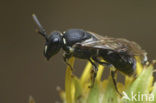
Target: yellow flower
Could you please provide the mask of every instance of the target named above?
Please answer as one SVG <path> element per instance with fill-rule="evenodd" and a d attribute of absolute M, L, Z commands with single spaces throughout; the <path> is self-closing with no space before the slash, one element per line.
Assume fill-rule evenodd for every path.
<path fill-rule="evenodd" d="M 101 80 L 102 75 L 104 70 L 104 67 L 100 65 L 97 67 L 99 68 L 95 82 L 94 86 L 91 88 L 88 87 L 91 85 L 91 75 L 92 65 L 88 62 L 80 78 L 76 77 L 72 72 L 71 68 L 68 65 L 67 67 L 65 77 L 65 91 L 63 91 L 59 89 L 60 92 L 59 92 L 63 103 L 134 103 L 138 102 L 143 103 L 152 103 L 150 102 L 156 103 L 156 100 L 153 100 L 153 98 L 148 96 L 150 96 L 152 93 L 152 96 L 156 96 L 156 84 L 155 82 L 153 87 L 153 64 L 145 65 L 147 66 L 142 66 L 138 59 L 137 60 L 137 71 L 136 78 L 132 77 L 125 76 L 125 84 L 119 83 L 117 83 L 117 86 L 121 94 L 124 90 L 124 93 L 122 97 L 119 96 L 114 87 L 114 85 L 111 77 L 107 77 L 109 78 L 105 80 Z M 69 63 L 73 66 L 74 64 L 74 58 L 69 59 Z M 151 100 L 152 100 L 151 102 L 148 98 L 146 101 L 146 94 Z M 127 99 L 125 98 L 125 94 L 129 97 L 129 99 Z M 141 97 L 143 93 L 144 98 L 141 98 Z M 136 95 L 133 96 L 132 93 Z M 133 97 L 131 98 L 132 95 Z"/>
<path fill-rule="evenodd" d="M 91 75 L 92 65 L 88 62 L 80 78 L 79 78 L 73 74 L 71 69 L 68 65 L 67 67 L 65 75 L 65 89 L 64 91 L 57 87 L 57 89 L 62 100 L 62 103 L 156 103 L 156 99 L 153 97 L 156 97 L 156 83 L 153 83 L 153 66 L 155 62 L 142 66 L 138 58 L 137 61 L 137 66 L 136 77 L 132 76 L 132 77 L 125 76 L 125 82 L 124 84 L 120 83 L 117 83 L 117 87 L 118 87 L 120 93 L 124 93 L 122 97 L 116 92 L 111 76 L 107 77 L 109 78 L 105 80 L 101 80 L 102 75 L 104 70 L 104 67 L 100 65 L 98 66 L 99 70 L 98 70 L 95 82 L 93 87 L 88 88 L 91 84 Z M 73 68 L 74 62 L 74 58 L 70 58 L 69 62 Z M 35 103 L 34 99 L 31 96 L 29 99 L 29 103 Z"/>

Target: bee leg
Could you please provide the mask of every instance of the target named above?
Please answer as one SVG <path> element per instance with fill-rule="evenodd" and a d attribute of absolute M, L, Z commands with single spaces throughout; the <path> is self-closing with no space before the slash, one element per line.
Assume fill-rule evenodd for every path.
<path fill-rule="evenodd" d="M 114 86 L 115 86 L 115 89 L 120 96 L 122 96 L 122 95 L 118 90 L 115 78 L 115 75 L 116 71 L 111 70 L 111 74 Z M 100 61 L 97 57 L 94 57 L 93 60 L 102 65 L 107 66 L 105 67 L 110 68 L 112 65 L 113 67 L 113 65 L 106 62 L 104 62 Z"/>
<path fill-rule="evenodd" d="M 114 86 L 115 86 L 115 89 L 120 96 L 122 97 L 122 94 L 118 91 L 117 84 L 115 79 L 115 75 L 116 71 L 112 71 L 111 69 L 111 74 Z"/>
<path fill-rule="evenodd" d="M 90 87 L 93 87 L 94 85 L 95 79 L 97 74 L 98 68 L 96 64 L 90 59 L 89 60 L 90 62 L 93 66 L 93 70 L 91 71 L 92 75 L 91 74 L 92 83 Z"/>
<path fill-rule="evenodd" d="M 93 60 L 101 65 L 103 65 L 109 68 L 113 65 L 112 64 L 105 62 L 100 61 L 97 57 L 93 57 Z"/>
<path fill-rule="evenodd" d="M 72 72 L 73 70 L 72 66 L 68 63 L 68 61 L 71 56 L 71 54 L 64 53 L 63 55 L 63 59 L 66 64 L 67 65 L 71 68 Z"/>

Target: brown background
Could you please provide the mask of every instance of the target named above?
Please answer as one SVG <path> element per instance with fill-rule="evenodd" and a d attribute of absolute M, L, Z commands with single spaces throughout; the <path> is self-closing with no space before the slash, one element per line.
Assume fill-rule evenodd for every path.
<path fill-rule="evenodd" d="M 17 0 L 3 1 L 1 0 L 0 7 L 0 49 L 0 103 L 28 103 L 28 97 L 31 95 L 36 99 L 37 103 L 52 103 L 60 99 L 56 90 L 56 86 L 60 86 L 64 89 L 64 83 L 65 65 L 62 59 L 62 51 L 51 59 L 48 63 L 43 56 L 43 49 L 44 39 L 40 36 L 34 31 L 35 26 L 33 22 L 31 17 L 32 13 L 36 13 L 42 23 L 48 32 L 55 30 L 63 31 L 70 28 L 81 28 L 95 32 L 101 35 L 105 35 L 117 37 L 123 37 L 135 41 L 143 47 L 149 54 L 149 58 L 153 59 L 156 58 L 156 16 L 156 3 L 148 0 L 139 0 L 119 1 L 117 0 L 113 2 L 109 0 L 105 1 L 96 1 L 94 2 L 90 0 L 36 0 Z M 75 67 L 79 73 L 81 72 L 85 62 L 81 60 L 78 60 Z"/>

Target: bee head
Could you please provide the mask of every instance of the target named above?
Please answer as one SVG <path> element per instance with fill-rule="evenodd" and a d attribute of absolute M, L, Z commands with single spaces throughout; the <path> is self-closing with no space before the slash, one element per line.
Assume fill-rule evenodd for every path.
<path fill-rule="evenodd" d="M 48 60 L 53 56 L 58 53 L 61 48 L 63 44 L 63 40 L 60 32 L 52 32 L 48 38 L 47 37 L 44 49 L 44 55 L 47 59 Z"/>
<path fill-rule="evenodd" d="M 45 39 L 46 41 L 44 51 L 44 55 L 47 59 L 48 60 L 57 53 L 58 53 L 63 44 L 63 38 L 61 34 L 61 32 L 56 31 L 51 33 L 49 36 L 47 34 L 45 30 L 40 23 L 35 14 L 31 15 L 33 16 L 33 20 L 34 20 L 39 29 L 38 28 L 37 32 L 42 35 Z"/>

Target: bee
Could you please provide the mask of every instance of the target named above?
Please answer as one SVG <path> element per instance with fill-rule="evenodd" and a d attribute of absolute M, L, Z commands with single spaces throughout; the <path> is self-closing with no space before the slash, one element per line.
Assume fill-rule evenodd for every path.
<path fill-rule="evenodd" d="M 43 27 L 40 23 L 35 14 L 34 13 L 33 18 L 38 27 L 38 33 L 42 35 L 45 38 L 46 42 L 45 41 L 44 55 L 47 59 L 48 60 L 53 56 L 59 52 L 61 48 L 65 51 L 63 56 L 64 60 L 67 65 L 71 65 L 67 62 L 69 58 L 73 56 L 74 57 L 82 59 L 87 60 L 93 65 L 93 83 L 94 83 L 96 75 L 98 68 L 97 64 L 99 64 L 108 67 L 114 66 L 116 68 L 115 70 L 111 70 L 111 74 L 114 85 L 117 92 L 121 95 L 118 90 L 117 87 L 115 77 L 116 70 L 129 76 L 133 75 L 136 71 L 136 60 L 135 56 L 138 56 L 142 62 L 144 64 L 147 60 L 146 52 L 143 50 L 141 48 L 138 44 L 132 41 L 130 41 L 126 39 L 120 38 L 116 38 L 104 36 L 101 36 L 95 33 L 81 29 L 70 29 L 64 32 L 56 31 L 52 32 L 49 36 Z"/>

